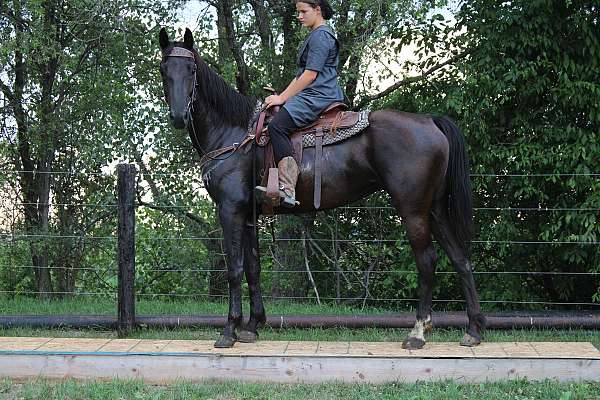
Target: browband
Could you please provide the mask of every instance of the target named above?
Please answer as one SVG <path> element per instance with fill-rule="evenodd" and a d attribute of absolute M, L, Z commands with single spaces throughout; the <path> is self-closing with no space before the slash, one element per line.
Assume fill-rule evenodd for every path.
<path fill-rule="evenodd" d="M 167 57 L 182 57 L 195 59 L 194 54 L 193 52 L 184 48 L 178 47 L 174 47 L 171 51 L 170 53 L 164 55 Z"/>

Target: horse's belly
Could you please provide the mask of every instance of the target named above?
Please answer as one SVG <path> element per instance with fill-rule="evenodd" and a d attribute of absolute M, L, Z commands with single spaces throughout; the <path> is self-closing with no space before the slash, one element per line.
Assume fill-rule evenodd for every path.
<path fill-rule="evenodd" d="M 381 189 L 381 184 L 378 180 L 364 149 L 364 142 L 361 147 L 358 140 L 350 140 L 344 144 L 328 146 L 323 148 L 323 153 L 321 171 L 321 209 L 328 209 L 342 206 L 360 199 L 376 191 Z M 299 211 L 314 211 L 315 178 L 314 157 L 314 148 L 306 148 L 304 154 L 299 179 L 296 190 L 296 198 L 300 203 Z"/>

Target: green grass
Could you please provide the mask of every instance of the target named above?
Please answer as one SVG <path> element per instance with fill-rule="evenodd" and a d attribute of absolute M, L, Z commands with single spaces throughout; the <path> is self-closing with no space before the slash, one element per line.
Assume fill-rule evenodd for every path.
<path fill-rule="evenodd" d="M 7 315 L 29 314 L 38 315 L 48 315 L 67 314 L 116 315 L 116 300 L 98 297 L 87 297 L 61 300 L 43 301 L 27 297 L 19 297 L 12 299 L 0 296 L 0 314 Z M 173 301 L 138 299 L 136 303 L 136 311 L 138 315 L 151 314 L 158 315 L 165 314 L 188 315 L 226 315 L 228 307 L 227 301 L 181 300 Z M 285 301 L 270 301 L 265 304 L 268 314 L 299 314 L 303 315 L 318 314 L 350 315 L 363 314 L 373 315 L 390 314 L 389 310 L 370 307 L 365 309 L 341 305 L 320 305 L 312 303 L 296 303 Z M 244 301 L 244 312 L 247 316 L 249 312 L 247 301 Z"/>
<path fill-rule="evenodd" d="M 173 400 L 178 399 L 247 400 L 256 399 L 267 400 L 271 399 L 284 400 L 310 399 L 321 400 L 340 399 L 347 400 L 360 399 L 369 400 L 400 399 L 415 400 L 419 399 L 428 400 L 438 399 L 451 400 L 463 399 L 484 400 L 506 399 L 525 400 L 533 399 L 548 400 L 583 400 L 600 398 L 600 385 L 588 383 L 564 384 L 551 381 L 532 383 L 524 381 L 463 385 L 452 382 L 424 383 L 412 384 L 393 383 L 382 385 L 346 385 L 334 383 L 315 385 L 247 384 L 232 382 L 207 382 L 203 384 L 193 384 L 181 383 L 168 386 L 154 386 L 135 381 L 90 382 L 34 380 L 19 385 L 6 380 L 0 384 L 0 399 L 42 399 L 46 400 L 63 399 L 75 400 L 80 399 L 118 400 L 125 399 L 163 399 Z"/>

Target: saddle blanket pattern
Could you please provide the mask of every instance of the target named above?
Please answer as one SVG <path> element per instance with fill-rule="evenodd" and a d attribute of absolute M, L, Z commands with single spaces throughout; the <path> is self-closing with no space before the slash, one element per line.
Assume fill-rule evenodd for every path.
<path fill-rule="evenodd" d="M 351 127 L 338 129 L 332 134 L 329 129 L 324 129 L 323 140 L 323 145 L 327 145 L 336 143 L 347 139 L 361 132 L 369 126 L 369 118 L 370 110 L 364 110 L 359 112 L 359 118 L 357 123 Z M 315 146 L 315 134 L 304 134 L 302 140 L 303 148 L 311 147 Z"/>

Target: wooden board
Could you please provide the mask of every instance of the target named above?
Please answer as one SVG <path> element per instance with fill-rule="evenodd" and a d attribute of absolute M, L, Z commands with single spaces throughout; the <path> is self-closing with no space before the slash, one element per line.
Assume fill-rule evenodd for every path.
<path fill-rule="evenodd" d="M 379 382 L 453 379 L 460 382 L 477 382 L 524 378 L 532 380 L 554 379 L 561 381 L 600 381 L 600 351 L 588 342 L 545 343 L 533 342 L 485 343 L 475 348 L 464 348 L 455 343 L 428 343 L 424 349 L 413 351 L 403 350 L 400 343 L 349 342 L 260 342 L 253 344 L 238 343 L 233 349 L 215 349 L 212 341 L 116 339 L 0 338 L 0 376 L 19 380 L 35 377 L 93 379 L 142 379 L 150 383 L 169 383 L 177 380 L 200 381 L 207 379 L 237 380 L 257 382 L 321 382 L 334 380 L 348 382 Z"/>

